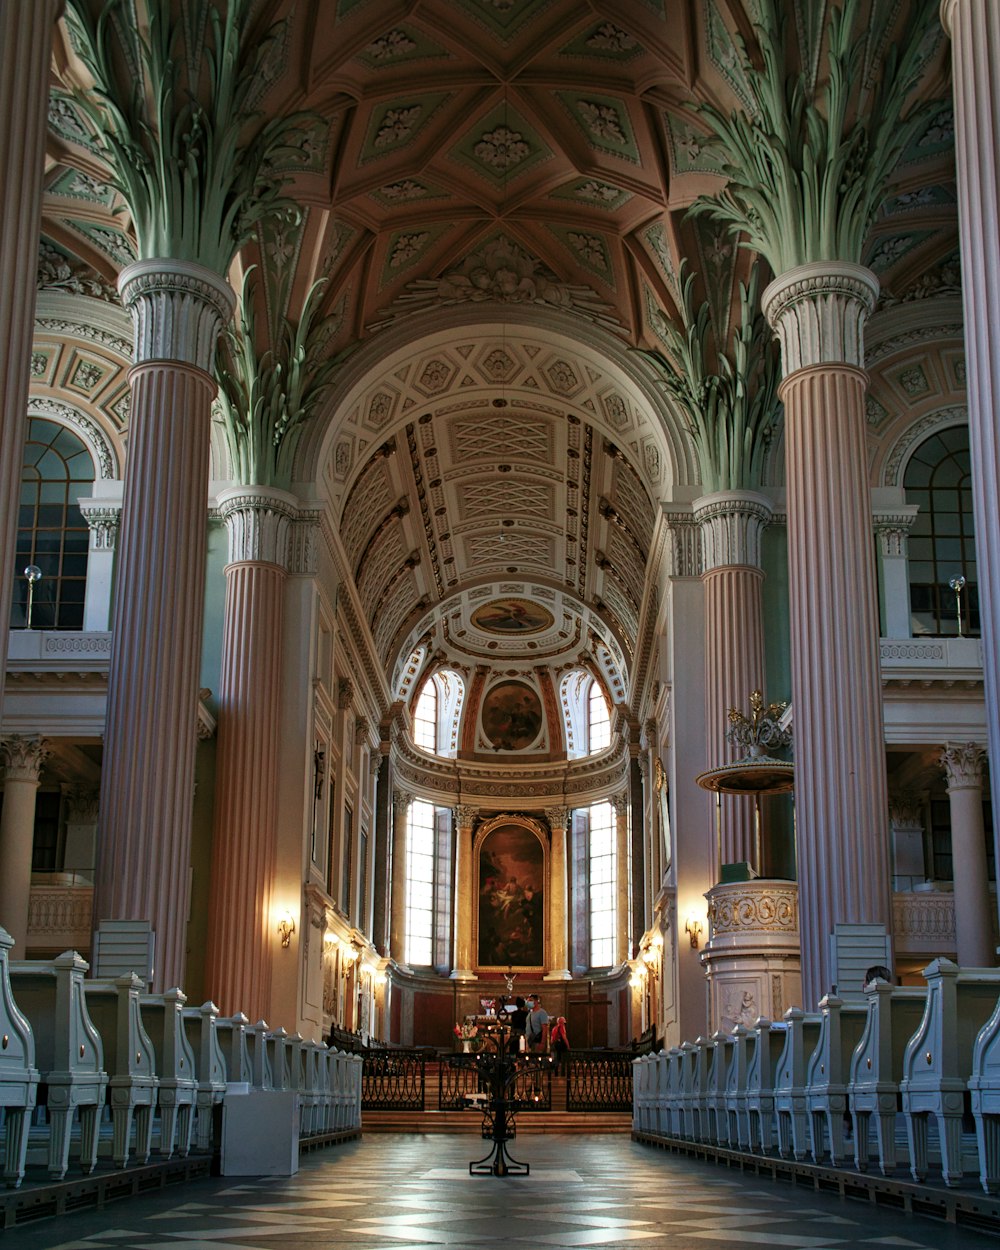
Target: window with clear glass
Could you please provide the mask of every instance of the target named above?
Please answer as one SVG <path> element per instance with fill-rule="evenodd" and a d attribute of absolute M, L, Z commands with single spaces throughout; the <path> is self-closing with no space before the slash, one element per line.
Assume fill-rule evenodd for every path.
<path fill-rule="evenodd" d="M 594 754 L 607 749 L 611 744 L 611 725 L 608 707 L 601 684 L 594 678 L 591 683 L 588 701 L 588 739 L 589 753 Z"/>
<path fill-rule="evenodd" d="M 590 967 L 606 967 L 616 963 L 616 925 L 617 872 L 615 812 L 610 802 L 592 805 L 589 809 L 588 864 L 589 874 L 589 917 Z"/>
<path fill-rule="evenodd" d="M 960 425 L 934 434 L 920 445 L 909 460 L 904 477 L 907 502 L 920 507 L 909 536 L 908 553 L 912 634 L 916 635 L 958 635 L 960 613 L 963 635 L 980 634 L 978 589 L 972 507 L 972 491 L 968 428 Z M 958 597 L 950 583 L 960 577 L 966 581 Z"/>
<path fill-rule="evenodd" d="M 413 720 L 413 738 L 415 745 L 431 753 L 437 752 L 438 694 L 433 678 L 424 683 L 414 709 Z"/>
<path fill-rule="evenodd" d="M 423 800 L 416 799 L 409 805 L 407 830 L 406 861 L 405 961 L 411 965 L 428 966 L 433 963 L 433 945 L 435 910 L 435 893 L 436 823 L 434 805 Z"/>
<path fill-rule="evenodd" d="M 82 629 L 90 531 L 77 503 L 80 494 L 89 494 L 95 476 L 93 459 L 82 440 L 68 428 L 48 420 L 30 417 L 22 467 L 11 628 L 26 628 L 28 588 L 23 569 L 34 564 L 42 574 L 34 586 L 31 626 L 36 629 Z"/>

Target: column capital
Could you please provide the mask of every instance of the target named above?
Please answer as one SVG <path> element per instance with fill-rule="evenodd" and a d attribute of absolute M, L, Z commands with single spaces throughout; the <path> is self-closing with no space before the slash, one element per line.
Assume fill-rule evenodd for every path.
<path fill-rule="evenodd" d="M 619 818 L 628 813 L 630 806 L 630 796 L 626 793 L 611 795 L 609 800 L 616 814 Z"/>
<path fill-rule="evenodd" d="M 125 267 L 118 276 L 118 288 L 123 305 L 132 317 L 135 337 L 135 365 L 156 361 L 182 362 L 211 375 L 219 333 L 232 316 L 235 305 L 235 294 L 225 279 L 200 264 L 166 258 L 139 261 Z"/>
<path fill-rule="evenodd" d="M 761 567 L 761 539 L 763 531 L 772 519 L 773 511 L 770 499 L 756 492 L 735 490 L 717 492 L 697 498 L 693 504 L 693 518 L 701 528 L 702 571 L 706 573 L 718 568 L 737 566 Z"/>
<path fill-rule="evenodd" d="M 78 506 L 90 530 L 92 549 L 96 551 L 114 551 L 121 515 L 121 505 L 81 500 Z"/>
<path fill-rule="evenodd" d="M 945 774 L 949 792 L 962 789 L 982 789 L 983 772 L 987 759 L 987 754 L 984 748 L 974 742 L 962 744 L 946 743 L 940 754 L 940 764 Z"/>
<path fill-rule="evenodd" d="M 343 710 L 349 710 L 355 695 L 355 687 L 352 681 L 347 678 L 342 678 L 338 685 L 338 695 L 337 697 L 338 709 Z"/>
<path fill-rule="evenodd" d="M 0 739 L 0 767 L 5 781 L 23 781 L 38 784 L 41 770 L 50 753 L 49 745 L 45 739 L 14 734 Z"/>
<path fill-rule="evenodd" d="M 68 823 L 89 825 L 97 823 L 99 811 L 99 787 L 76 783 L 63 786 L 63 793 L 66 803 L 66 818 Z"/>
<path fill-rule="evenodd" d="M 276 488 L 260 486 L 239 486 L 220 492 L 217 502 L 219 515 L 226 525 L 229 539 L 228 564 L 251 562 L 275 564 L 284 570 L 288 567 L 289 528 L 297 513 L 295 496 Z"/>
<path fill-rule="evenodd" d="M 820 261 L 795 267 L 772 281 L 764 291 L 761 300 L 764 315 L 780 340 L 784 378 L 805 367 L 823 364 L 843 364 L 864 368 L 863 326 L 875 306 L 880 286 L 875 275 L 863 266 L 848 262 Z"/>
<path fill-rule="evenodd" d="M 452 808 L 455 820 L 459 828 L 471 828 L 479 809 L 476 805 L 458 804 Z"/>
<path fill-rule="evenodd" d="M 552 829 L 561 828 L 564 832 L 568 823 L 571 809 L 565 806 L 555 806 L 545 809 L 545 814 Z"/>
<path fill-rule="evenodd" d="M 702 535 L 701 528 L 691 511 L 671 511 L 664 514 L 664 519 L 670 534 L 668 565 L 668 577 L 698 577 L 702 571 Z"/>
<path fill-rule="evenodd" d="M 412 803 L 414 797 L 410 792 L 399 790 L 394 790 L 392 798 L 394 812 L 401 815 L 405 815 Z"/>
<path fill-rule="evenodd" d="M 919 508 L 915 505 L 903 505 L 896 509 L 888 510 L 874 510 L 873 515 L 873 528 L 879 539 L 881 554 L 886 557 L 900 557 L 906 554 L 906 545 L 909 532 L 915 521 Z"/>
<path fill-rule="evenodd" d="M 908 829 L 923 829 L 924 796 L 916 792 L 900 792 L 889 795 L 889 813 L 891 826 L 896 830 L 900 831 Z"/>

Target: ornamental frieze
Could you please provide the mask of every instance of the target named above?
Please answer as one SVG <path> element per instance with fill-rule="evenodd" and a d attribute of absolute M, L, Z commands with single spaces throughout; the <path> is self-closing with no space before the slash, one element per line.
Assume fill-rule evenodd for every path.
<path fill-rule="evenodd" d="M 738 887 L 722 892 L 718 886 L 709 896 L 709 916 L 713 934 L 755 931 L 794 933 L 798 928 L 796 888 L 755 887 L 752 883 L 742 884 Z"/>

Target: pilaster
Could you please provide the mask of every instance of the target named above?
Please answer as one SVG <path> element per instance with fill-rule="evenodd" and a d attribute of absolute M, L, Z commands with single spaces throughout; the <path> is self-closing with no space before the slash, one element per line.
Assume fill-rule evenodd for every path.
<path fill-rule="evenodd" d="M 78 505 L 90 531 L 83 627 L 88 631 L 104 631 L 109 629 L 114 560 L 121 514 L 121 502 L 82 498 Z"/>
<path fill-rule="evenodd" d="M 626 793 L 612 796 L 610 801 L 615 814 L 616 827 L 616 957 L 619 964 L 631 956 L 631 937 L 629 919 L 630 889 L 629 874 L 629 827 L 630 799 Z"/>
<path fill-rule="evenodd" d="M 902 505 L 891 510 L 876 510 L 873 517 L 874 528 L 877 539 L 882 573 L 881 582 L 883 601 L 883 636 L 892 639 L 903 639 L 911 637 L 909 576 L 908 571 L 908 536 L 918 512 L 916 505 Z"/>
<path fill-rule="evenodd" d="M 570 815 L 568 808 L 562 806 L 547 809 L 546 813 L 551 831 L 549 886 L 549 923 L 550 945 L 546 980 L 561 981 L 573 979 L 569 968 L 568 925 L 568 913 L 567 823 Z"/>
<path fill-rule="evenodd" d="M 451 978 L 458 980 L 476 980 L 473 968 L 472 934 L 473 930 L 472 920 L 475 901 L 473 894 L 473 855 L 472 830 L 478 808 L 468 805 L 458 805 L 453 810 L 456 832 L 456 892 L 455 911 L 456 919 L 455 948 Z"/>

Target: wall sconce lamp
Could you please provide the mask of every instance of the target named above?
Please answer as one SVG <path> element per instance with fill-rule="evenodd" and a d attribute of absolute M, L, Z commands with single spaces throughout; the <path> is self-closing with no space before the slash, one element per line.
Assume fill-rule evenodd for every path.
<path fill-rule="evenodd" d="M 277 930 L 281 940 L 281 945 L 284 949 L 289 947 L 291 938 L 296 930 L 296 925 L 295 920 L 291 912 L 286 909 L 281 915 L 277 924 Z"/>
<path fill-rule="evenodd" d="M 691 949 L 698 949 L 700 937 L 703 931 L 703 926 L 700 920 L 693 915 L 688 917 L 685 926 L 685 931 L 689 937 Z"/>
<path fill-rule="evenodd" d="M 655 975 L 659 969 L 662 951 L 662 937 L 657 934 L 642 947 L 640 954 L 648 972 Z"/>

